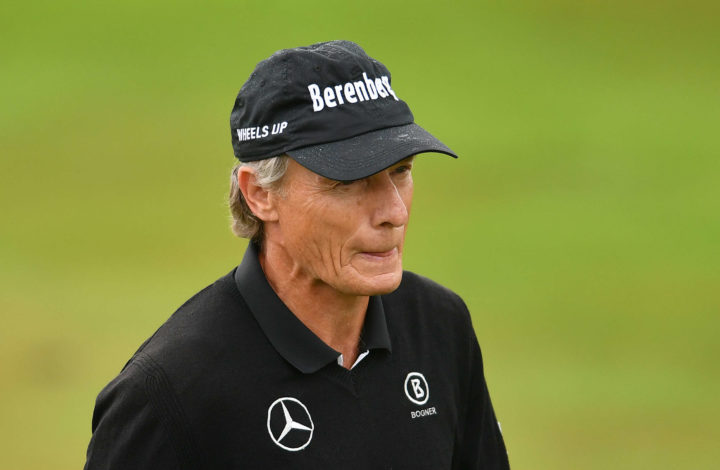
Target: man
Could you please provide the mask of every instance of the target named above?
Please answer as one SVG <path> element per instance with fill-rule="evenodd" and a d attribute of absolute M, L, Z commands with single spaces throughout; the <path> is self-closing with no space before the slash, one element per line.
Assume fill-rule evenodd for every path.
<path fill-rule="evenodd" d="M 97 399 L 86 469 L 205 468 L 296 469 L 505 469 L 510 466 L 484 379 L 482 361 L 468 311 L 459 296 L 425 278 L 402 270 L 402 252 L 413 193 L 412 170 L 414 155 L 430 151 L 454 155 L 451 150 L 413 122 L 413 115 L 392 87 L 389 71 L 352 42 L 336 41 L 278 52 L 258 65 L 237 96 L 231 116 L 232 143 L 240 164 L 232 172 L 230 203 L 235 233 L 252 239 L 241 265 L 190 299 L 140 349 Z"/>

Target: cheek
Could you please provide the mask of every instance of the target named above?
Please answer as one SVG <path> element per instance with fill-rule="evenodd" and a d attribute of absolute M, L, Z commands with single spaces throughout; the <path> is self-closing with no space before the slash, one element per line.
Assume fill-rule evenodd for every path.
<path fill-rule="evenodd" d="M 336 272 L 349 262 L 348 243 L 352 231 L 348 229 L 348 211 L 340 211 L 313 205 L 305 205 L 281 210 L 280 222 L 285 246 L 303 265 L 312 266 L 312 270 L 319 274 L 321 272 Z"/>

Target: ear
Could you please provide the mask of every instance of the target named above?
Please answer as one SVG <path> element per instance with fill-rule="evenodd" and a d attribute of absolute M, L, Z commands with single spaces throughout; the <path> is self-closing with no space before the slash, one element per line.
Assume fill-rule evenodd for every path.
<path fill-rule="evenodd" d="M 256 182 L 255 175 L 253 170 L 246 166 L 238 168 L 238 180 L 239 188 L 243 195 L 248 206 L 255 216 L 265 222 L 278 221 L 278 215 L 273 198 L 270 192 L 260 186 Z"/>

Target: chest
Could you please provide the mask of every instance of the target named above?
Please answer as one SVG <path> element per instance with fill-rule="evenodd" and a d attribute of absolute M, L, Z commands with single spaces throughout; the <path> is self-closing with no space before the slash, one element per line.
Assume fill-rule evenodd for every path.
<path fill-rule="evenodd" d="M 214 397 L 214 403 L 206 405 L 201 417 L 195 417 L 195 429 L 211 468 L 301 468 L 389 469 L 394 468 L 437 469 L 450 467 L 461 398 L 454 378 L 449 370 L 424 361 L 417 361 L 413 364 L 398 364 L 389 354 L 372 354 L 351 372 L 333 364 L 312 375 L 285 374 L 251 377 L 238 381 L 235 390 L 223 390 Z"/>

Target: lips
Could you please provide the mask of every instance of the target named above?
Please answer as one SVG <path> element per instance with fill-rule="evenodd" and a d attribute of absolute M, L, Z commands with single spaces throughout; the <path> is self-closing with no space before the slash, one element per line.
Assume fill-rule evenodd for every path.
<path fill-rule="evenodd" d="M 397 251 L 397 247 L 392 247 L 392 248 L 386 251 L 368 251 L 362 252 L 363 255 L 381 258 L 387 258 L 392 256 L 396 254 L 398 250 Z"/>

